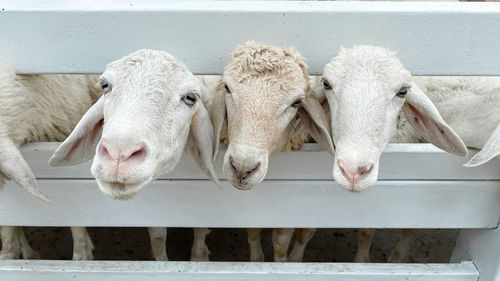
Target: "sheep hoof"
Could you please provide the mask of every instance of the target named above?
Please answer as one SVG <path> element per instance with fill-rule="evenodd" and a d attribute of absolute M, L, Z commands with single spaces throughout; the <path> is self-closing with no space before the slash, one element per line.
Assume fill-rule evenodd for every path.
<path fill-rule="evenodd" d="M 395 251 L 391 255 L 387 260 L 388 263 L 407 263 L 411 262 L 411 257 L 410 259 L 409 255 L 400 255 L 400 253 Z"/>
<path fill-rule="evenodd" d="M 274 260 L 276 262 L 288 262 L 288 258 L 286 256 L 284 257 L 278 257 L 276 256 Z"/>
<path fill-rule="evenodd" d="M 93 260 L 93 255 L 92 251 L 88 252 L 83 251 L 83 252 L 76 253 L 78 252 L 73 253 L 72 261 L 73 260 L 78 260 Z"/>
<path fill-rule="evenodd" d="M 288 261 L 291 262 L 301 262 L 303 261 L 303 257 L 304 253 L 302 250 L 302 252 L 296 251 L 292 251 L 288 258 Z"/>
<path fill-rule="evenodd" d="M 209 259 L 210 251 L 209 251 L 207 246 L 205 245 L 204 247 L 196 249 L 193 249 L 191 256 L 191 261 L 209 261 Z"/>
<path fill-rule="evenodd" d="M 359 263 L 369 263 L 371 262 L 369 256 L 367 255 L 356 255 L 355 260 L 354 258 L 354 262 Z"/>
<path fill-rule="evenodd" d="M 93 255 L 93 251 L 94 247 L 93 247 L 92 243 L 78 243 L 76 247 L 74 248 L 72 260 L 92 260 L 94 259 Z"/>
<path fill-rule="evenodd" d="M 37 251 L 31 251 L 30 253 L 26 254 L 23 253 L 23 258 L 26 259 L 33 260 L 37 260 L 41 259 L 41 256 L 39 252 Z"/>
<path fill-rule="evenodd" d="M 163 253 L 159 255 L 154 257 L 156 261 L 168 261 L 168 257 L 166 253 Z"/>
<path fill-rule="evenodd" d="M 250 261 L 253 262 L 264 262 L 265 258 L 264 253 L 261 251 L 256 252 L 258 253 L 251 253 L 250 256 Z"/>
<path fill-rule="evenodd" d="M 19 244 L 17 243 L 5 243 L 2 248 L 1 252 L 0 253 L 0 260 L 19 259 L 21 255 L 21 248 Z"/>

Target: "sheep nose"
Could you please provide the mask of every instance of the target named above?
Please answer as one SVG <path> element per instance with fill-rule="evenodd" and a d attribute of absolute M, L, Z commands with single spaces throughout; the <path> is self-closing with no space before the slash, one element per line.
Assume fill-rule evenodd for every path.
<path fill-rule="evenodd" d="M 107 141 L 108 140 L 103 139 L 100 148 L 100 152 L 101 156 L 109 158 L 114 161 L 126 162 L 132 160 L 141 160 L 145 158 L 146 154 L 146 145 L 142 142 L 131 145 L 127 147 L 121 148 L 114 145 Z"/>
<path fill-rule="evenodd" d="M 240 183 L 248 177 L 254 174 L 259 168 L 261 164 L 260 162 L 255 163 L 257 164 L 249 165 L 244 165 L 240 166 L 236 164 L 235 164 L 234 160 L 232 156 L 229 156 L 229 161 L 235 177 L 238 181 Z"/>
<path fill-rule="evenodd" d="M 367 164 L 363 166 L 359 166 L 357 170 L 353 172 L 348 169 L 343 161 L 344 160 L 338 160 L 338 164 L 340 168 L 344 174 L 351 184 L 353 186 L 358 182 L 359 182 L 361 178 L 363 175 L 367 175 L 372 169 L 374 165 L 371 163 Z"/>

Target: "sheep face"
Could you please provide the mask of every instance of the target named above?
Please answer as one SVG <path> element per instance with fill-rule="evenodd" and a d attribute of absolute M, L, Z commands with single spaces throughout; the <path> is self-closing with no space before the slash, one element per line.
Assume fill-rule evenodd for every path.
<path fill-rule="evenodd" d="M 402 108 L 409 122 L 426 140 L 447 151 L 461 155 L 467 153 L 464 144 L 442 119 L 434 105 L 416 85 L 411 82 L 411 76 L 393 52 L 387 49 L 369 46 L 358 46 L 350 49 L 342 49 L 339 53 L 324 69 L 323 80 L 314 87 L 319 96 L 326 95 L 330 109 L 332 126 L 332 139 L 336 146 L 333 176 L 336 181 L 348 190 L 357 192 L 365 190 L 371 186 L 377 181 L 380 156 L 385 146 L 390 140 L 396 129 L 399 114 Z"/>
<path fill-rule="evenodd" d="M 225 76 L 225 85 L 232 90 L 224 92 L 227 111 L 229 145 L 224 157 L 224 164 L 223 169 L 226 176 L 237 188 L 247 189 L 263 180 L 267 172 L 268 160 L 271 154 L 280 150 L 287 138 L 282 137 L 291 134 L 287 131 L 293 130 L 291 124 L 297 114 L 298 105 L 305 97 L 306 84 L 303 79 L 291 87 L 286 89 L 282 88 L 283 84 L 277 78 L 266 81 L 260 77 L 255 77 L 239 83 L 234 83 L 233 77 Z"/>
<path fill-rule="evenodd" d="M 213 131 L 208 114 L 201 101 L 201 83 L 182 63 L 167 53 L 149 50 L 141 50 L 108 65 L 101 77 L 100 82 L 105 93 L 101 98 L 85 115 L 72 133 L 54 154 L 51 160 L 52 165 L 76 164 L 94 157 L 91 172 L 96 178 L 98 185 L 102 192 L 116 199 L 130 199 L 149 182 L 170 171 L 177 165 L 186 144 L 199 164 L 216 182 L 212 161 L 213 151 Z"/>
<path fill-rule="evenodd" d="M 212 107 L 212 118 L 217 138 L 223 125 L 227 120 L 227 134 L 229 145 L 224 157 L 223 170 L 228 180 L 238 189 L 249 189 L 263 180 L 267 172 L 269 157 L 274 153 L 280 151 L 301 125 L 302 120 L 311 120 L 309 112 L 317 112 L 322 119 L 318 121 L 323 127 L 323 139 L 329 139 L 328 123 L 321 107 L 309 89 L 304 60 L 294 51 L 250 42 L 237 48 L 233 53 L 224 70 L 222 82 L 217 88 Z M 304 127 L 317 127 L 313 121 L 313 125 Z"/>

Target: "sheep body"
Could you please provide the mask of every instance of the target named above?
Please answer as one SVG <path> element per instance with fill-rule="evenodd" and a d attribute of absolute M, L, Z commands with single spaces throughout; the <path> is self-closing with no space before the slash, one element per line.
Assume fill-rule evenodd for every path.
<path fill-rule="evenodd" d="M 210 109 L 217 88 L 221 83 L 221 75 L 201 75 L 197 77 L 201 80 L 207 93 L 204 97 L 203 102 L 208 109 Z M 312 237 L 316 229 L 299 229 L 297 232 L 297 241 L 289 258 L 291 260 L 301 261 L 306 244 Z M 248 241 L 251 251 L 250 256 L 251 261 L 264 261 L 264 256 L 260 240 L 260 229 L 247 229 L 248 237 Z M 313 140 L 305 133 L 301 133 L 290 138 L 284 143 L 280 152 L 285 152 L 299 150 L 302 144 Z M 273 231 L 273 242 L 275 245 L 278 241 L 278 237 L 282 237 L 286 245 L 277 248 L 282 248 L 288 250 L 288 245 L 295 229 L 277 229 Z M 224 143 L 226 147 L 229 145 L 229 140 L 227 136 L 227 123 L 226 121 L 221 131 L 220 142 Z M 195 234 L 195 244 L 203 245 L 203 251 L 207 252 L 209 250 L 204 243 L 205 236 L 209 233 L 208 231 L 204 236 L 197 235 Z M 318 79 L 311 76 L 311 81 L 315 81 Z M 193 252 L 196 248 L 193 245 Z"/>
<path fill-rule="evenodd" d="M 54 142 L 63 141 L 69 134 L 85 112 L 100 96 L 100 90 L 95 87 L 97 76 L 93 75 L 16 75 L 13 69 L 8 65 L 0 64 L 0 100 L 0 123 L 3 128 L 1 136 L 9 136 L 18 147 L 26 142 L 45 141 Z M 88 93 L 86 96 L 81 93 Z"/>
<path fill-rule="evenodd" d="M 267 172 L 269 158 L 280 152 L 299 149 L 302 143 L 307 142 L 309 133 L 328 150 L 333 152 L 327 119 L 310 86 L 305 59 L 293 48 L 269 46 L 254 42 L 248 42 L 235 48 L 231 54 L 220 83 L 216 88 L 211 117 L 217 138 L 227 145 L 223 170 L 229 181 L 238 189 L 249 189 L 263 180 Z M 286 228 L 273 230 L 274 261 L 302 261 L 304 247 L 314 233 L 315 229 L 300 229 L 297 233 L 297 238 L 294 249 L 289 257 L 287 257 L 288 246 L 295 230 Z M 264 257 L 260 242 L 260 229 L 247 229 L 250 249 L 250 260 L 255 261 L 263 261 Z"/>
<path fill-rule="evenodd" d="M 18 149 L 23 143 L 38 141 L 62 141 L 71 131 L 85 112 L 100 96 L 100 90 L 94 86 L 98 77 L 94 75 L 17 75 L 10 65 L 0 63 L 0 125 L 0 142 L 7 147 L 3 147 L 8 153 L 2 157 L 0 161 L 4 161 L 3 169 L 0 173 L 0 189 L 3 185 L 7 175 L 12 175 L 6 169 L 18 162 L 20 166 L 9 168 L 21 170 L 16 173 L 25 173 L 25 177 L 30 179 L 18 179 L 17 183 L 26 180 L 32 185 L 36 185 L 31 171 L 22 158 L 12 162 L 12 157 L 21 157 Z M 2 246 L 1 259 L 18 258 L 22 252 L 24 258 L 38 257 L 38 253 L 32 250 L 27 242 L 21 227 L 1 226 Z M 74 239 L 74 259 L 92 259 L 93 245 L 85 228 L 78 228 L 72 228 Z"/>

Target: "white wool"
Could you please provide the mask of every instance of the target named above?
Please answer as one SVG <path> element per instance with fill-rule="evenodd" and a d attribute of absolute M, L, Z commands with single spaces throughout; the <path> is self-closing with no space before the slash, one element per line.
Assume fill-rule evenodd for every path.
<path fill-rule="evenodd" d="M 94 86 L 97 81 L 97 75 L 16 75 L 11 67 L 0 63 L 0 117 L 1 135 L 8 135 L 18 147 L 26 142 L 43 141 L 63 141 L 71 131 L 89 107 L 98 99 L 101 91 Z"/>
<path fill-rule="evenodd" d="M 26 184 L 25 188 L 41 198 L 44 197 L 35 190 L 36 184 L 33 174 L 21 155 L 18 149 L 23 143 L 38 141 L 63 141 L 84 113 L 100 97 L 100 89 L 95 86 L 97 81 L 97 75 L 16 75 L 12 67 L 6 64 L 0 63 L 0 142 L 4 144 L 0 159 L 0 179 L 0 189 L 5 181 L 4 175 L 9 175 L 17 183 Z M 39 256 L 28 244 L 21 227 L 1 227 L 3 246 L 0 259 L 18 258 L 22 251 L 24 259 Z M 93 246 L 85 228 L 72 228 L 75 246 L 73 259 L 91 259 Z"/>

